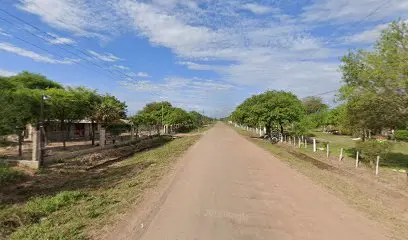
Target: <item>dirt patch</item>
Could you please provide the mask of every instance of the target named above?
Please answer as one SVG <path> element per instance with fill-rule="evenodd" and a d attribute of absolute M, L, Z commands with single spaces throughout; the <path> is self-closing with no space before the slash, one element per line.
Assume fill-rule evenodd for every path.
<path fill-rule="evenodd" d="M 246 131 L 236 130 L 258 145 L 264 148 L 287 163 L 294 168 L 321 185 L 336 195 L 355 208 L 361 211 L 371 218 L 381 223 L 386 227 L 391 229 L 393 239 L 405 239 L 408 234 L 408 207 L 407 196 L 405 191 L 395 189 L 374 176 L 368 177 L 364 174 L 360 174 L 366 169 L 358 169 L 354 172 L 343 166 L 341 162 L 321 156 L 325 160 L 314 158 L 289 145 L 283 144 L 273 145 L 265 141 L 251 138 Z"/>

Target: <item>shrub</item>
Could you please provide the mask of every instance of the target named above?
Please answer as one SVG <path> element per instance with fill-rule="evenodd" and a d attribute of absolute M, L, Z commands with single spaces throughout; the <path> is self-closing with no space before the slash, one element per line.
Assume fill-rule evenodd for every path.
<path fill-rule="evenodd" d="M 384 140 L 370 140 L 368 141 L 360 141 L 356 142 L 356 149 L 360 152 L 362 153 L 364 161 L 365 160 L 367 160 L 372 164 L 379 155 L 381 158 L 385 158 L 387 155 L 392 149 L 393 144 L 391 142 Z"/>
<path fill-rule="evenodd" d="M 397 130 L 396 132 L 395 130 L 394 138 L 397 140 L 404 141 L 408 141 L 408 130 Z"/>
<path fill-rule="evenodd" d="M 8 164 L 0 161 L 0 185 L 4 185 L 7 184 L 23 179 L 25 175 L 24 174 L 20 172 L 9 168 Z"/>

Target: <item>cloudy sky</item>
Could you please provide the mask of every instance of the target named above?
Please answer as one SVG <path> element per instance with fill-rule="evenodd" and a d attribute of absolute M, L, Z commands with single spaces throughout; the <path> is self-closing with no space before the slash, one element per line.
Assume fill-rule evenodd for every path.
<path fill-rule="evenodd" d="M 61 83 L 72 86 L 85 86 L 96 89 L 102 93 L 108 92 L 127 102 L 131 114 L 137 112 L 146 102 L 167 100 L 178 106 L 191 110 L 198 110 L 213 116 L 225 116 L 247 97 L 268 89 L 289 90 L 303 97 L 336 90 L 341 84 L 341 76 L 338 70 L 339 58 L 350 49 L 369 48 L 390 21 L 408 18 L 408 0 L 222 0 L 61 0 L 0 0 L 0 75 L 8 76 L 26 70 L 42 74 Z M 327 103 L 332 103 L 334 92 L 321 95 Z"/>

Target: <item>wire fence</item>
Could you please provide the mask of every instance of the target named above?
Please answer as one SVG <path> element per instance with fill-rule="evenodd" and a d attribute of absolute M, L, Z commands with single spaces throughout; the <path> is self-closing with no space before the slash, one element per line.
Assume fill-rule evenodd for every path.
<path fill-rule="evenodd" d="M 363 159 L 364 155 L 348 145 L 344 145 L 320 138 L 285 134 L 280 134 L 277 145 L 283 148 L 300 159 L 311 162 L 314 165 L 323 170 L 335 171 L 340 173 L 345 176 L 354 176 L 364 181 L 368 181 L 379 184 L 391 189 L 404 191 L 408 194 L 408 177 L 407 166 L 403 166 L 396 164 L 390 164 L 396 162 L 391 159 L 383 159 L 379 157 L 371 164 Z M 256 128 L 252 128 L 229 122 L 236 127 L 244 130 L 250 133 L 254 137 L 262 138 L 266 132 L 266 129 Z"/>

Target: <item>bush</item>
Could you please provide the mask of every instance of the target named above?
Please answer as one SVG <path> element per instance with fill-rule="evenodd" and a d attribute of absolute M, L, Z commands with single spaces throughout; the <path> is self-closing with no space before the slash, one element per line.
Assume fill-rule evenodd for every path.
<path fill-rule="evenodd" d="M 25 175 L 22 173 L 18 171 L 10 169 L 7 163 L 1 162 L 0 160 L 0 185 L 4 185 L 7 184 L 23 179 Z"/>
<path fill-rule="evenodd" d="M 360 141 L 356 142 L 356 149 L 363 155 L 363 159 L 366 160 L 370 161 L 370 163 L 372 163 L 376 160 L 377 156 L 379 156 L 384 159 L 387 155 L 392 149 L 393 144 L 391 142 L 384 140 L 370 140 L 368 141 Z"/>
<path fill-rule="evenodd" d="M 394 138 L 397 140 L 404 141 L 408 141 L 408 130 L 397 130 L 396 132 L 395 130 Z"/>

